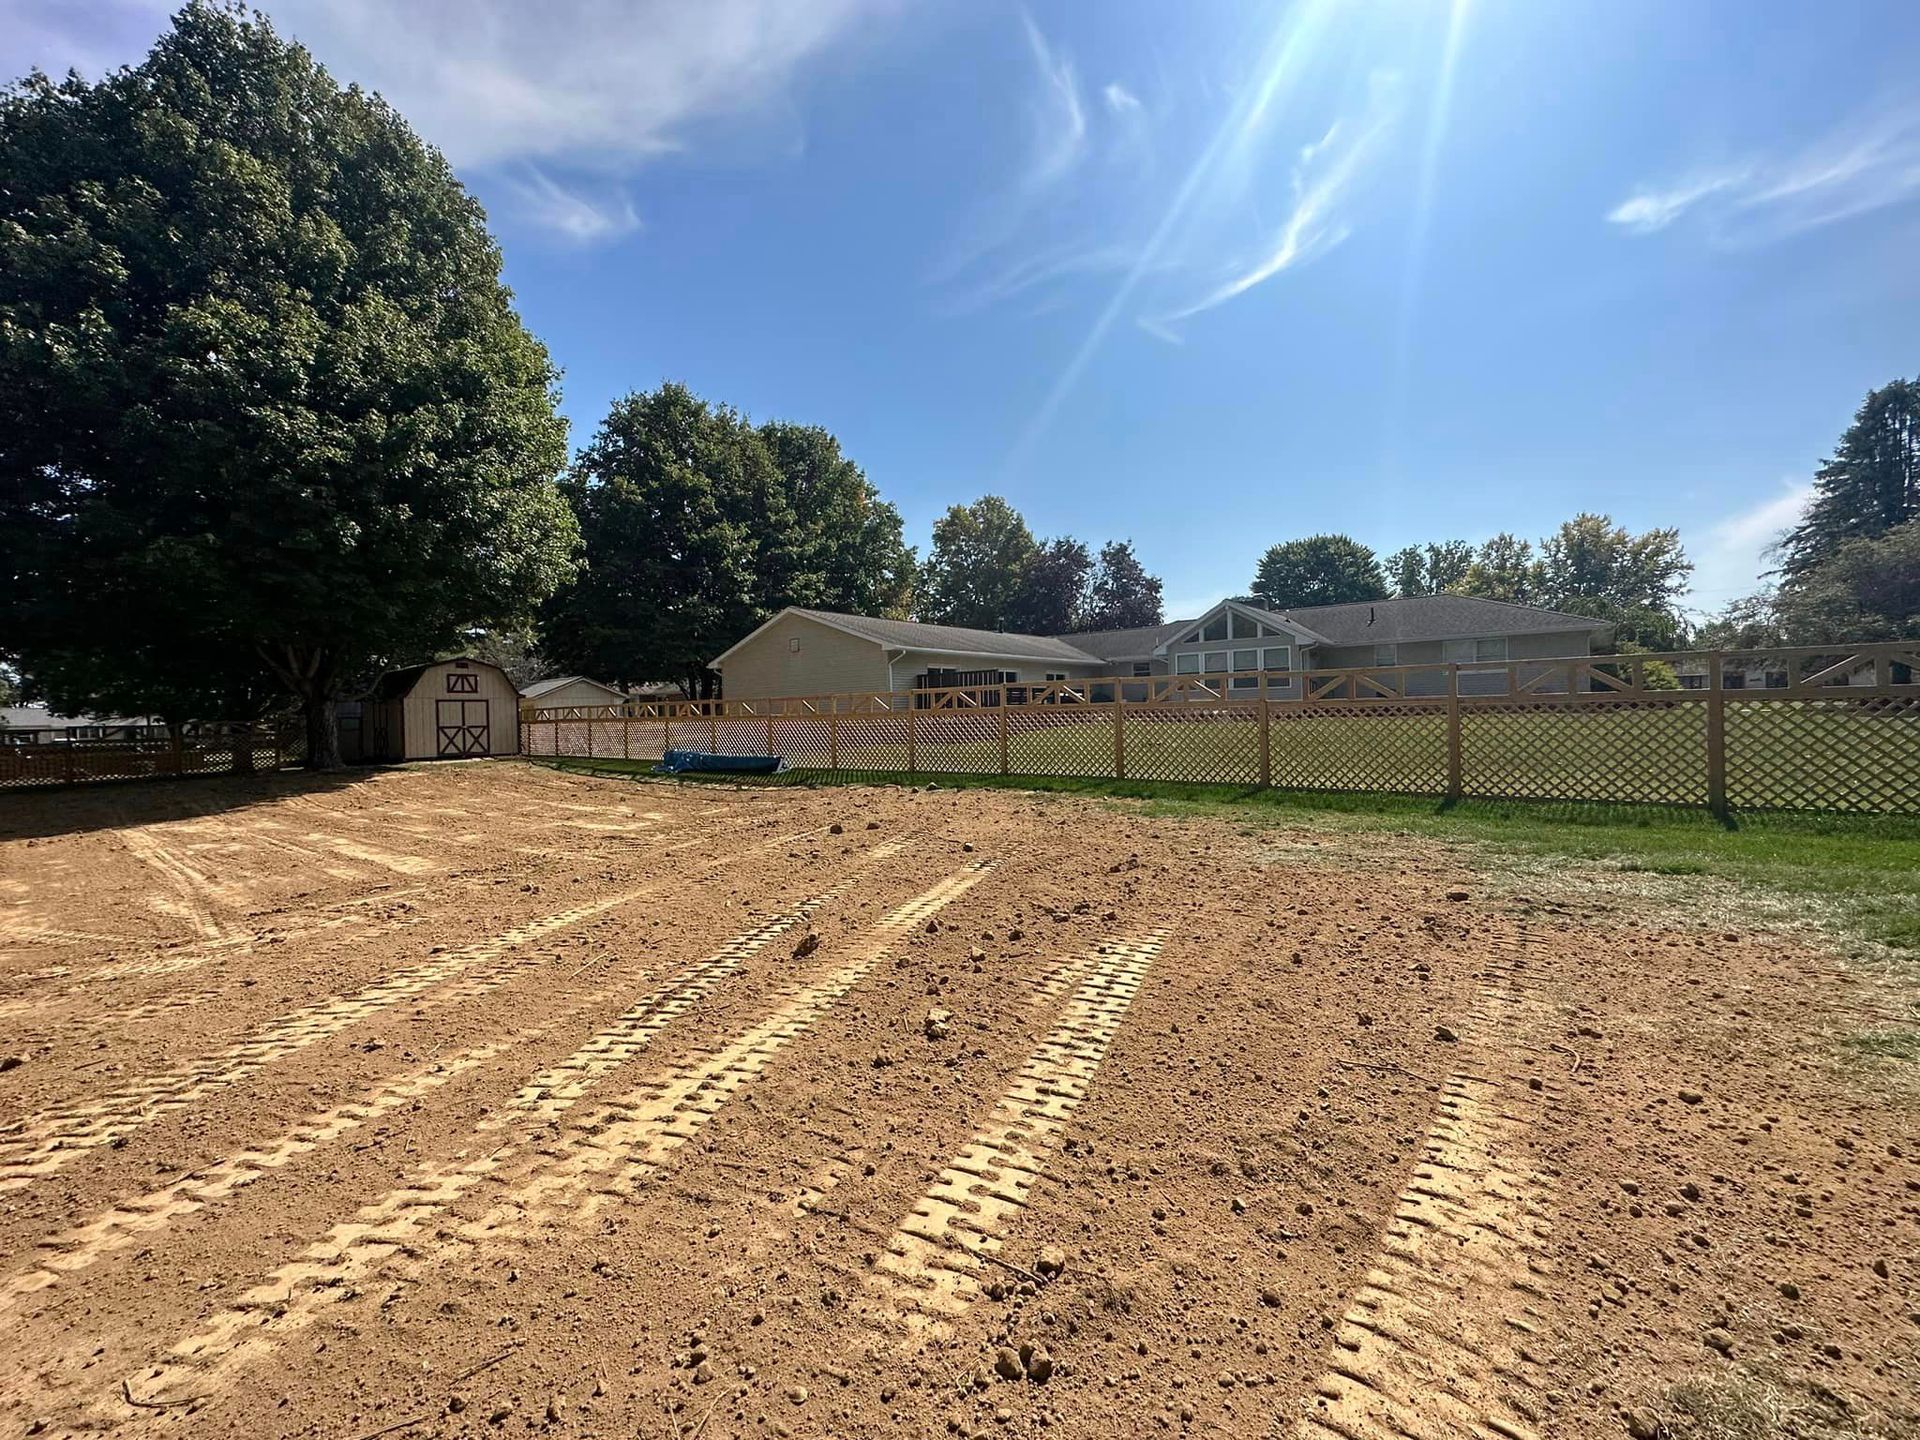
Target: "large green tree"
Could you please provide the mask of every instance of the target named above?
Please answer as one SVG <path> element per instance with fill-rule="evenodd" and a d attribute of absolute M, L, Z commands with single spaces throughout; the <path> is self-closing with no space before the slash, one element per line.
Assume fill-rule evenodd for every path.
<path fill-rule="evenodd" d="M 1089 631 L 1137 628 L 1163 623 L 1163 582 L 1146 571 L 1129 541 L 1115 540 L 1102 545 L 1089 589 L 1087 605 L 1078 628 Z"/>
<path fill-rule="evenodd" d="M 515 314 L 483 212 L 446 165 L 383 100 L 339 83 L 256 13 L 211 3 L 188 3 L 145 61 L 94 83 L 34 75 L 0 97 L 0 635 L 29 673 L 81 637 L 105 658 L 152 643 L 133 625 L 120 643 L 87 612 L 113 575 L 139 575 L 144 598 L 180 627 L 152 671 L 196 665 L 209 648 L 239 647 L 270 668 L 306 711 L 312 763 L 337 762 L 330 704 L 348 678 L 379 661 L 424 658 L 471 626 L 514 623 L 567 576 L 578 540 L 554 480 L 566 459 L 552 363 Z"/>
<path fill-rule="evenodd" d="M 1479 546 L 1466 572 L 1454 588 L 1458 593 L 1519 604 L 1539 604 L 1544 584 L 1541 564 L 1531 542 L 1502 531 Z"/>
<path fill-rule="evenodd" d="M 1777 588 L 1736 601 L 1700 630 L 1698 641 L 1705 648 L 1756 649 L 1779 645 L 1817 645 L 1920 639 L 1920 517 L 1876 535 L 1845 540 L 1819 563 L 1785 579 Z"/>
<path fill-rule="evenodd" d="M 1614 623 L 1617 641 L 1656 650 L 1678 649 L 1686 640 L 1686 624 L 1679 608 L 1679 598 L 1693 569 L 1679 541 L 1677 529 L 1658 528 L 1635 534 L 1603 515 L 1583 512 L 1541 541 L 1537 604 Z"/>
<path fill-rule="evenodd" d="M 824 429 L 780 422 L 754 427 L 729 407 L 710 405 L 678 383 L 618 400 L 563 484 L 585 539 L 586 572 L 546 607 L 541 648 L 559 666 L 624 686 L 671 678 L 693 695 L 711 695 L 715 679 L 708 661 L 779 609 L 791 605 L 873 614 L 898 614 L 913 593 L 914 556 L 903 541 L 901 519 Z"/>
<path fill-rule="evenodd" d="M 1385 576 L 1373 550 L 1350 537 L 1337 534 L 1323 534 L 1273 545 L 1261 558 L 1250 590 L 1260 605 L 1275 610 L 1382 599 L 1388 596 Z"/>
<path fill-rule="evenodd" d="M 1920 381 L 1897 380 L 1869 394 L 1829 459 L 1815 473 L 1815 495 L 1801 523 L 1788 532 L 1780 544 L 1782 573 L 1789 582 L 1805 576 L 1852 541 L 1875 538 L 1920 517 Z"/>
<path fill-rule="evenodd" d="M 1038 547 L 1031 531 L 1019 513 L 1003 497 L 987 495 L 967 506 L 953 506 L 933 525 L 931 550 L 922 569 L 918 608 L 921 621 L 984 629 L 1010 628 L 1015 601 L 1028 566 Z"/>
<path fill-rule="evenodd" d="M 917 567 L 912 549 L 904 543 L 902 519 L 896 507 L 881 498 L 860 467 L 842 452 L 838 439 L 824 428 L 777 421 L 760 425 L 758 434 L 771 455 L 797 528 L 796 546 L 800 579 L 792 603 L 860 614 L 904 618 L 911 607 Z"/>
<path fill-rule="evenodd" d="M 550 601 L 542 626 L 543 649 L 559 667 L 623 686 L 671 678 L 696 695 L 712 693 L 708 661 L 765 618 L 770 598 L 783 600 L 799 563 L 796 527 L 770 454 L 751 427 L 730 409 L 710 406 L 679 384 L 618 399 L 563 483 L 583 535 L 587 563 L 578 580 Z"/>
<path fill-rule="evenodd" d="M 1451 540 L 1442 542 L 1407 546 L 1387 557 L 1384 567 L 1394 595 L 1401 597 L 1441 594 L 1456 591 L 1467 579 L 1476 558 L 1476 548 L 1466 541 Z"/>

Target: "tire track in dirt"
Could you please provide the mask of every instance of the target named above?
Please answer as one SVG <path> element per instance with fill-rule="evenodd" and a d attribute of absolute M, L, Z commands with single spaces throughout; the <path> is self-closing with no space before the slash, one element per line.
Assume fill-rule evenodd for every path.
<path fill-rule="evenodd" d="M 59 1171 L 86 1151 L 245 1080 L 262 1069 L 404 1001 L 425 996 L 432 1005 L 458 1004 L 498 989 L 543 961 L 524 952 L 531 943 L 688 880 L 742 861 L 802 837 L 783 834 L 703 863 L 686 877 L 657 880 L 532 920 L 492 937 L 403 968 L 362 989 L 302 1007 L 276 1019 L 226 1049 L 123 1087 L 98 1100 L 45 1110 L 0 1132 L 0 1193 L 17 1190 Z"/>
<path fill-rule="evenodd" d="M 168 1226 L 334 1140 L 437 1089 L 501 1053 L 532 1043 L 574 1015 L 631 988 L 632 981 L 623 978 L 566 1001 L 564 1008 L 541 1023 L 386 1078 L 346 1102 L 301 1118 L 277 1139 L 247 1149 L 136 1199 L 119 1203 L 84 1224 L 37 1243 L 51 1255 L 22 1274 L 0 1283 L 0 1315 L 19 1301 L 96 1262 L 137 1239 L 147 1239 Z M 857 880 L 850 878 L 753 927 L 708 958 L 676 971 L 683 983 L 669 993 L 670 980 L 607 1027 L 595 1033 L 570 1057 L 529 1080 L 502 1110 L 480 1121 L 477 1134 L 492 1134 L 515 1122 L 515 1111 L 545 1118 L 561 1113 L 605 1075 L 640 1053 L 653 1033 L 701 999 L 752 956 L 852 888 Z M 904 840 L 878 845 L 854 863 L 863 866 L 882 862 L 906 847 Z"/>
<path fill-rule="evenodd" d="M 190 925 L 203 939 L 216 941 L 224 938 L 227 932 L 214 913 L 214 905 L 226 908 L 232 904 L 227 892 L 230 887 L 222 886 L 182 859 L 144 826 L 120 830 L 119 838 L 129 851 L 159 873 L 175 892 L 172 901 L 156 896 L 156 903 Z"/>
<path fill-rule="evenodd" d="M 562 1217 L 580 1224 L 610 1198 L 623 1194 L 701 1129 L 721 1106 L 893 950 L 900 937 L 964 895 L 991 872 L 990 861 L 950 875 L 869 926 L 853 958 L 811 982 L 787 987 L 771 1016 L 704 1058 L 677 1063 L 665 1074 L 573 1123 L 557 1143 L 533 1151 L 525 1133 L 471 1159 L 427 1167 L 329 1232 L 170 1350 L 168 1359 L 130 1383 L 149 1404 L 177 1389 L 208 1396 L 247 1364 L 272 1352 L 332 1303 L 351 1297 L 354 1283 L 392 1264 L 416 1271 L 510 1239 Z M 565 1061 L 532 1078 L 500 1113 L 474 1130 L 476 1144 L 509 1127 L 527 1133 L 572 1108 L 593 1083 L 622 1065 L 768 943 L 851 886 L 851 880 L 755 928 L 662 985 Z M 483 1181 L 505 1184 L 507 1193 L 478 1221 L 451 1227 L 442 1223 L 449 1209 Z M 524 1150 L 529 1160 L 506 1182 L 499 1173 Z"/>
<path fill-rule="evenodd" d="M 1055 1026 L 1030 1055 L 1017 1080 L 891 1236 L 865 1283 L 877 1307 L 869 1319 L 909 1342 L 941 1336 L 980 1293 L 979 1275 L 997 1256 L 1005 1227 L 1020 1213 L 1061 1131 L 1082 1100 L 1169 932 L 1153 930 L 1128 938 L 1111 938 L 1094 947 L 1079 984 Z"/>
<path fill-rule="evenodd" d="M 832 1152 L 810 1177 L 793 1204 L 792 1212 L 796 1219 L 822 1212 L 840 1220 L 848 1219 L 841 1212 L 825 1210 L 825 1202 L 842 1182 L 870 1159 L 870 1151 L 864 1146 L 851 1143 L 845 1136 L 816 1127 L 809 1130 L 813 1137 L 832 1147 Z M 1023 983 L 1030 991 L 1029 1002 L 1035 1009 L 1058 998 L 1079 981 L 1094 961 L 1094 952 L 1090 950 L 1055 961 L 1036 976 L 1023 977 Z M 851 1107 L 835 1106 L 836 1112 L 852 1118 L 856 1113 Z"/>
<path fill-rule="evenodd" d="M 1524 967 L 1524 941 L 1491 941 L 1506 956 L 1487 964 L 1468 1023 L 1461 1063 L 1444 1081 L 1439 1106 L 1411 1179 L 1401 1192 L 1383 1240 L 1334 1335 L 1334 1355 L 1296 1427 L 1297 1440 L 1431 1440 L 1465 1436 L 1534 1440 L 1547 1378 L 1537 1348 L 1554 1277 L 1548 1251 L 1554 1178 L 1531 1167 L 1530 1134 L 1561 1097 L 1557 1079 L 1502 1072 L 1502 1060 L 1528 1047 L 1546 1013 L 1514 973 Z"/>

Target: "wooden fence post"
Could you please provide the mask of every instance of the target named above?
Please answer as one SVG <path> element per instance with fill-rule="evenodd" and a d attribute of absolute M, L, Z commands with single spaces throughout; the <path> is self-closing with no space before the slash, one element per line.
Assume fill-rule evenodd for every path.
<path fill-rule="evenodd" d="M 708 753 L 718 753 L 717 713 L 710 709 L 709 714 L 710 748 Z"/>
<path fill-rule="evenodd" d="M 773 714 L 770 710 L 767 719 L 767 754 L 771 757 L 775 752 L 776 737 L 775 732 L 775 719 Z"/>
<path fill-rule="evenodd" d="M 1114 703 L 1114 771 L 1116 779 L 1126 779 L 1124 705 L 1116 685 L 1116 697 Z"/>
<path fill-rule="evenodd" d="M 1459 667 L 1457 663 L 1449 666 L 1447 714 L 1447 782 L 1446 797 L 1449 802 L 1457 802 L 1463 795 L 1463 767 L 1462 714 L 1460 702 Z"/>
<path fill-rule="evenodd" d="M 593 735 L 594 725 L 592 719 L 588 718 L 585 723 L 586 735 L 586 752 L 588 759 L 593 757 Z"/>
<path fill-rule="evenodd" d="M 1003 777 L 1009 774 L 1008 724 L 1005 689 L 1000 690 L 1000 703 L 997 713 L 997 736 L 1000 773 Z"/>
<path fill-rule="evenodd" d="M 1272 786 L 1271 743 L 1271 700 L 1264 693 L 1260 702 L 1258 718 L 1259 730 L 1259 783 L 1264 788 Z"/>
<path fill-rule="evenodd" d="M 663 707 L 662 713 L 663 731 L 663 753 L 672 748 L 672 736 L 671 725 L 672 713 L 671 708 Z"/>
<path fill-rule="evenodd" d="M 909 775 L 917 773 L 917 707 L 913 702 L 913 698 L 910 694 L 907 712 L 907 739 L 908 771 Z"/>
<path fill-rule="evenodd" d="M 837 707 L 829 711 L 830 759 L 830 769 L 837 770 L 839 766 L 839 731 L 838 712 Z"/>
<path fill-rule="evenodd" d="M 1716 652 L 1707 661 L 1706 769 L 1708 808 L 1717 817 L 1725 821 L 1728 814 L 1726 780 L 1725 713 L 1725 693 L 1722 682 L 1722 657 Z"/>
<path fill-rule="evenodd" d="M 631 728 L 632 718 L 629 712 L 623 707 L 621 715 L 622 745 L 622 759 L 631 761 Z"/>

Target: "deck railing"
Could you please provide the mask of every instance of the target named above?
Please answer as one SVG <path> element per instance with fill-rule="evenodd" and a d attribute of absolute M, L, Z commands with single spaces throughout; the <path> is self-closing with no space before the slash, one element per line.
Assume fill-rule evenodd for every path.
<path fill-rule="evenodd" d="M 1720 813 L 1761 808 L 1920 813 L 1920 643 L 1882 644 L 1194 675 L 1081 677 L 1060 681 L 797 697 L 634 701 L 622 705 L 523 708 L 524 754 L 646 759 L 672 748 L 738 754 L 780 754 L 795 768 L 922 776 L 962 773 L 1132 779 L 1428 794 L 1455 798 L 1526 798 L 1701 805 Z M 1784 683 L 1745 689 L 1725 682 L 1758 669 Z"/>

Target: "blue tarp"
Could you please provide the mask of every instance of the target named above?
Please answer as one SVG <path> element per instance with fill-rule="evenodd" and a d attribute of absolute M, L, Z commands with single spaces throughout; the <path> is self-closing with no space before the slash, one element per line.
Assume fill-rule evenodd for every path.
<path fill-rule="evenodd" d="M 699 772 L 770 774 L 785 770 L 786 763 L 783 757 L 774 755 L 733 755 L 681 750 L 668 750 L 653 772 L 660 774 Z"/>

